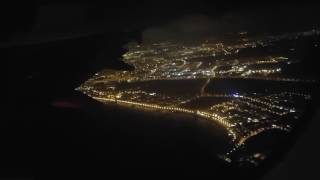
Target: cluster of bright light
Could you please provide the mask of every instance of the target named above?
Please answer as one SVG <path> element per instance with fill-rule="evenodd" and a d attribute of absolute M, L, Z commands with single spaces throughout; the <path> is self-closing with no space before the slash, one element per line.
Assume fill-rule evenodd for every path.
<path fill-rule="evenodd" d="M 197 110 L 196 111 L 188 109 L 175 107 L 169 107 L 161 106 L 153 104 L 141 103 L 114 99 L 97 97 L 93 97 L 94 99 L 106 102 L 115 102 L 121 104 L 131 105 L 135 105 L 137 109 L 138 108 L 147 108 L 160 110 L 164 110 L 174 112 L 180 112 L 198 115 L 200 117 L 215 121 L 224 126 L 228 128 L 234 126 L 234 125 L 230 123 L 224 118 L 219 116 L 219 115 L 211 113 L 208 113 Z"/>
<path fill-rule="evenodd" d="M 299 110 L 283 102 L 293 102 L 297 96 L 305 100 L 310 99 L 310 95 L 297 92 L 283 92 L 279 94 L 241 94 L 237 93 L 227 94 L 207 93 L 206 89 L 211 81 L 215 79 L 221 80 L 238 79 L 245 80 L 249 79 L 269 81 L 302 82 L 316 82 L 312 80 L 308 80 L 285 76 L 282 67 L 295 62 L 286 57 L 273 55 L 258 57 L 243 58 L 237 56 L 242 50 L 269 46 L 273 43 L 282 39 L 300 36 L 310 35 L 310 31 L 302 33 L 288 34 L 259 39 L 247 37 L 247 33 L 240 33 L 240 39 L 228 43 L 207 41 L 188 44 L 172 42 L 136 45 L 129 48 L 128 52 L 124 54 L 122 58 L 124 62 L 134 66 L 135 71 L 104 70 L 96 74 L 77 89 L 99 101 L 110 102 L 143 110 L 150 110 L 185 113 L 216 123 L 225 129 L 231 138 L 232 149 L 223 156 L 229 163 L 231 154 L 243 146 L 248 139 L 262 132 L 273 129 L 277 129 L 287 132 L 291 129 L 290 122 L 284 119 L 288 115 L 299 116 Z M 175 93 L 160 92 L 144 86 L 139 86 L 143 83 L 147 84 L 154 81 L 168 81 L 191 80 L 201 83 L 198 88 L 199 92 L 194 94 L 190 93 L 183 94 Z M 203 98 L 222 98 L 227 100 L 216 104 L 212 103 L 204 104 L 209 107 L 201 107 L 194 105 L 192 101 L 197 101 Z M 319 31 L 312 31 L 311 34 L 319 34 Z"/>

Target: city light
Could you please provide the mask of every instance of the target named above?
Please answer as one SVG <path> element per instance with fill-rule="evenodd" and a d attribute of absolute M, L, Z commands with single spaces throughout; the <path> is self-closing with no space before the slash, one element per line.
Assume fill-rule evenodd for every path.
<path fill-rule="evenodd" d="M 106 69 L 96 74 L 80 86 L 78 90 L 99 101 L 106 103 L 111 103 L 121 106 L 126 106 L 144 111 L 179 113 L 187 114 L 199 119 L 203 119 L 218 125 L 230 136 L 230 150 L 221 156 L 228 162 L 233 162 L 233 153 L 243 148 L 248 139 L 267 131 L 276 130 L 286 133 L 291 131 L 293 117 L 301 116 L 301 111 L 295 102 L 304 103 L 312 98 L 310 94 L 293 89 L 291 91 L 281 90 L 269 92 L 267 87 L 262 91 L 231 90 L 225 93 L 217 92 L 215 82 L 237 80 L 242 81 L 255 80 L 264 82 L 283 83 L 316 83 L 316 80 L 300 78 L 286 74 L 285 68 L 299 62 L 287 57 L 274 54 L 257 56 L 238 56 L 244 49 L 264 48 L 270 46 L 274 43 L 283 39 L 298 36 L 311 35 L 306 32 L 276 36 L 261 39 L 249 37 L 247 32 L 240 32 L 242 41 L 236 40 L 232 42 L 213 42 L 209 40 L 187 44 L 174 42 L 147 44 L 142 44 L 129 47 L 129 51 L 123 55 L 122 61 L 135 67 L 134 71 Z M 264 158 L 263 154 L 257 154 L 249 158 Z M 259 88 L 252 84 L 251 89 Z M 318 30 L 310 33 L 319 34 Z M 226 92 L 229 87 L 225 87 Z"/>

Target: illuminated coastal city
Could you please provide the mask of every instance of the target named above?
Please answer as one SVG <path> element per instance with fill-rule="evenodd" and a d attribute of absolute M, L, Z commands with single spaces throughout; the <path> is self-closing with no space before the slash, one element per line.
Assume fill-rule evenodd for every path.
<path fill-rule="evenodd" d="M 78 90 L 103 103 L 119 105 L 143 111 L 178 113 L 188 114 L 196 119 L 202 119 L 218 125 L 228 133 L 230 146 L 227 151 L 217 155 L 228 163 L 246 162 L 256 165 L 266 157 L 265 152 L 256 152 L 244 153 L 248 140 L 264 132 L 275 130 L 287 135 L 299 120 L 303 113 L 305 105 L 312 99 L 310 88 L 319 82 L 303 74 L 295 73 L 300 64 L 299 53 L 299 43 L 303 43 L 304 39 L 310 39 L 319 38 L 320 33 L 319 29 L 301 32 L 289 33 L 277 35 L 251 35 L 247 32 L 231 33 L 219 38 L 208 38 L 195 41 L 179 42 L 172 41 L 153 43 L 129 44 L 128 51 L 122 56 L 122 61 L 134 67 L 134 70 L 118 70 L 106 69 L 99 72 L 80 86 Z M 318 46 L 316 41 L 312 46 Z"/>

